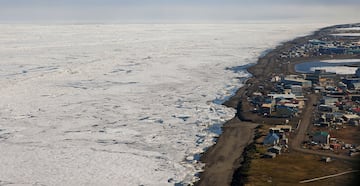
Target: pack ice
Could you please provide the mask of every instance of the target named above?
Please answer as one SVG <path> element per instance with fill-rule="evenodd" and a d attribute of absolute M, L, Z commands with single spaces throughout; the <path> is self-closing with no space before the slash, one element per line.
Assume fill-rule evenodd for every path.
<path fill-rule="evenodd" d="M 195 175 L 204 167 L 198 160 L 199 154 L 214 143 L 214 138 L 221 133 L 221 125 L 234 116 L 235 110 L 220 105 L 250 76 L 244 69 L 233 71 L 231 67 L 238 66 L 242 67 L 255 62 L 257 57 L 264 51 L 296 36 L 303 35 L 323 25 L 315 24 L 287 24 L 263 23 L 261 24 L 218 24 L 212 25 L 202 24 L 194 25 L 186 24 L 100 25 L 0 25 L 0 185 L 14 184 L 19 185 L 173 185 L 177 183 L 190 183 L 197 179 Z"/>

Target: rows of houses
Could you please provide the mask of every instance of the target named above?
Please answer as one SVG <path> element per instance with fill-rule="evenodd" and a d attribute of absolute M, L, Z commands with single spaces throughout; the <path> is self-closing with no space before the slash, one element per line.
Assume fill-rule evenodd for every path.
<path fill-rule="evenodd" d="M 326 150 L 328 149 L 336 151 L 342 149 L 349 149 L 349 154 L 352 155 L 359 153 L 360 150 L 355 150 L 360 147 L 354 145 L 345 143 L 336 139 L 336 136 L 331 136 L 328 130 L 339 130 L 348 126 L 358 127 L 360 120 L 360 89 L 357 89 L 355 84 L 360 82 L 360 70 L 359 68 L 354 76 L 342 77 L 336 80 L 336 77 L 326 77 L 329 79 L 329 83 L 322 84 L 318 82 L 312 81 L 318 88 L 313 90 L 321 95 L 321 98 L 316 106 L 316 111 L 314 115 L 314 125 L 317 130 L 310 135 L 312 144 L 317 144 Z M 325 74 L 325 72 L 320 72 L 317 74 Z"/>
<path fill-rule="evenodd" d="M 271 81 L 275 84 L 271 92 L 265 94 L 261 92 L 254 92 L 250 99 L 252 104 L 254 108 L 254 112 L 264 116 L 265 117 L 288 118 L 292 118 L 297 116 L 301 113 L 301 109 L 305 106 L 305 101 L 303 93 L 303 88 L 311 88 L 311 81 L 303 79 L 304 78 L 293 76 L 283 76 L 285 77 L 274 76 Z"/>
<path fill-rule="evenodd" d="M 292 58 L 305 57 L 313 56 L 330 55 L 340 55 L 349 54 L 351 55 L 356 54 L 360 54 L 360 43 L 357 38 L 345 37 L 339 36 L 335 34 L 331 34 L 318 39 L 314 39 L 310 40 L 306 43 L 292 48 L 288 51 L 281 54 L 280 57 L 288 59 Z"/>
<path fill-rule="evenodd" d="M 334 139 L 328 132 L 330 128 L 339 129 L 345 125 L 358 126 L 360 122 L 360 68 L 355 76 L 345 77 L 340 78 L 337 74 L 327 72 L 324 70 L 317 70 L 313 73 L 299 75 L 277 76 L 272 77 L 271 81 L 273 82 L 274 86 L 271 92 L 265 94 L 264 92 L 255 92 L 251 98 L 252 102 L 257 113 L 267 117 L 286 118 L 290 119 L 297 116 L 301 113 L 306 101 L 304 96 L 307 92 L 312 91 L 321 95 L 321 98 L 316 106 L 316 113 L 314 113 L 314 126 L 318 128 L 313 132 L 309 136 L 312 144 L 319 145 L 326 149 L 344 149 L 346 144 Z M 288 139 L 287 135 L 291 130 L 291 125 L 278 125 L 270 129 L 263 142 L 268 148 L 264 157 L 273 158 L 280 154 L 287 147 Z M 358 146 L 351 146 L 350 150 L 352 155 L 360 152 L 353 150 Z M 357 83 L 359 83 L 359 89 L 357 89 Z"/>
<path fill-rule="evenodd" d="M 291 119 L 300 115 L 305 105 L 306 101 L 305 95 L 310 92 L 317 93 L 322 97 L 315 106 L 316 110 L 314 114 L 314 121 L 315 131 L 309 133 L 310 141 L 316 145 L 320 145 L 325 148 L 334 149 L 344 149 L 347 144 L 341 143 L 337 140 L 331 140 L 336 138 L 329 133 L 329 129 L 340 129 L 344 126 L 358 126 L 360 122 L 360 67 L 354 75 L 341 77 L 335 73 L 327 72 L 324 70 L 317 70 L 313 73 L 297 75 L 273 75 L 271 79 L 272 84 L 270 89 L 259 86 L 258 91 L 252 93 L 249 99 L 254 108 L 253 112 L 264 117 Z M 263 144 L 267 147 L 267 151 L 264 155 L 264 157 L 274 158 L 287 148 L 288 138 L 288 134 L 291 130 L 291 125 L 278 125 L 275 127 L 271 128 L 264 139 Z M 353 151 L 352 154 L 360 152 L 353 150 L 358 147 L 353 145 L 348 149 Z"/>
<path fill-rule="evenodd" d="M 355 126 L 359 125 L 360 117 L 360 89 L 355 89 L 354 87 L 355 79 L 359 79 L 360 84 L 360 70 L 358 69 L 356 77 L 348 77 L 342 78 L 340 82 L 336 82 L 338 86 L 326 86 L 319 90 L 322 96 L 319 102 L 317 109 L 317 116 L 314 125 L 324 127 L 333 127 L 340 126 L 346 124 Z"/>

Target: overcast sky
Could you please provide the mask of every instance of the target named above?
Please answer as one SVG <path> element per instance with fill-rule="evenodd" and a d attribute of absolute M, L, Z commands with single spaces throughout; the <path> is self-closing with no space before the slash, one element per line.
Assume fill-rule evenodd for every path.
<path fill-rule="evenodd" d="M 27 22 L 31 23 L 44 22 L 124 22 L 128 23 L 159 22 L 201 22 L 237 22 L 250 21 L 285 20 L 328 21 L 349 22 L 360 21 L 360 0 L 0 0 L 0 22 Z"/>

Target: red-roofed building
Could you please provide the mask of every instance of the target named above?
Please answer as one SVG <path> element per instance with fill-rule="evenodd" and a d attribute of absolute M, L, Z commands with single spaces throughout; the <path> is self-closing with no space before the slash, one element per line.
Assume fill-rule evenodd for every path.
<path fill-rule="evenodd" d="M 352 108 L 352 111 L 357 114 L 359 115 L 360 113 L 360 108 L 358 107 L 356 108 Z"/>

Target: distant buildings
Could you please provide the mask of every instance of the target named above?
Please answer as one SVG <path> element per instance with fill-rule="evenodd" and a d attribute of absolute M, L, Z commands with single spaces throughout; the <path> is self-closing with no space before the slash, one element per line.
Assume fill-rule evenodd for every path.
<path fill-rule="evenodd" d="M 359 67 L 356 71 L 355 75 L 357 76 L 355 77 L 360 77 L 360 69 Z"/>
<path fill-rule="evenodd" d="M 314 73 L 310 73 L 306 74 L 306 78 L 305 79 L 310 81 L 314 84 L 325 87 L 326 86 L 334 86 L 334 78 L 336 78 L 336 73 L 328 72 L 327 72 L 324 70 L 315 70 L 315 72 Z"/>
<path fill-rule="evenodd" d="M 316 39 L 312 40 L 310 40 L 305 44 L 297 46 L 292 48 L 287 52 L 282 53 L 280 56 L 282 58 L 290 58 L 307 57 L 311 55 L 315 56 L 328 55 L 342 55 L 349 54 L 351 55 L 356 54 L 360 54 L 360 44 L 359 42 L 355 42 L 352 40 L 345 39 L 344 37 L 339 37 L 338 41 L 325 41 Z"/>
<path fill-rule="evenodd" d="M 282 83 L 284 83 L 286 85 L 297 85 L 302 87 L 303 88 L 308 88 L 312 87 L 312 82 L 296 76 L 287 76 L 283 78 Z"/>

